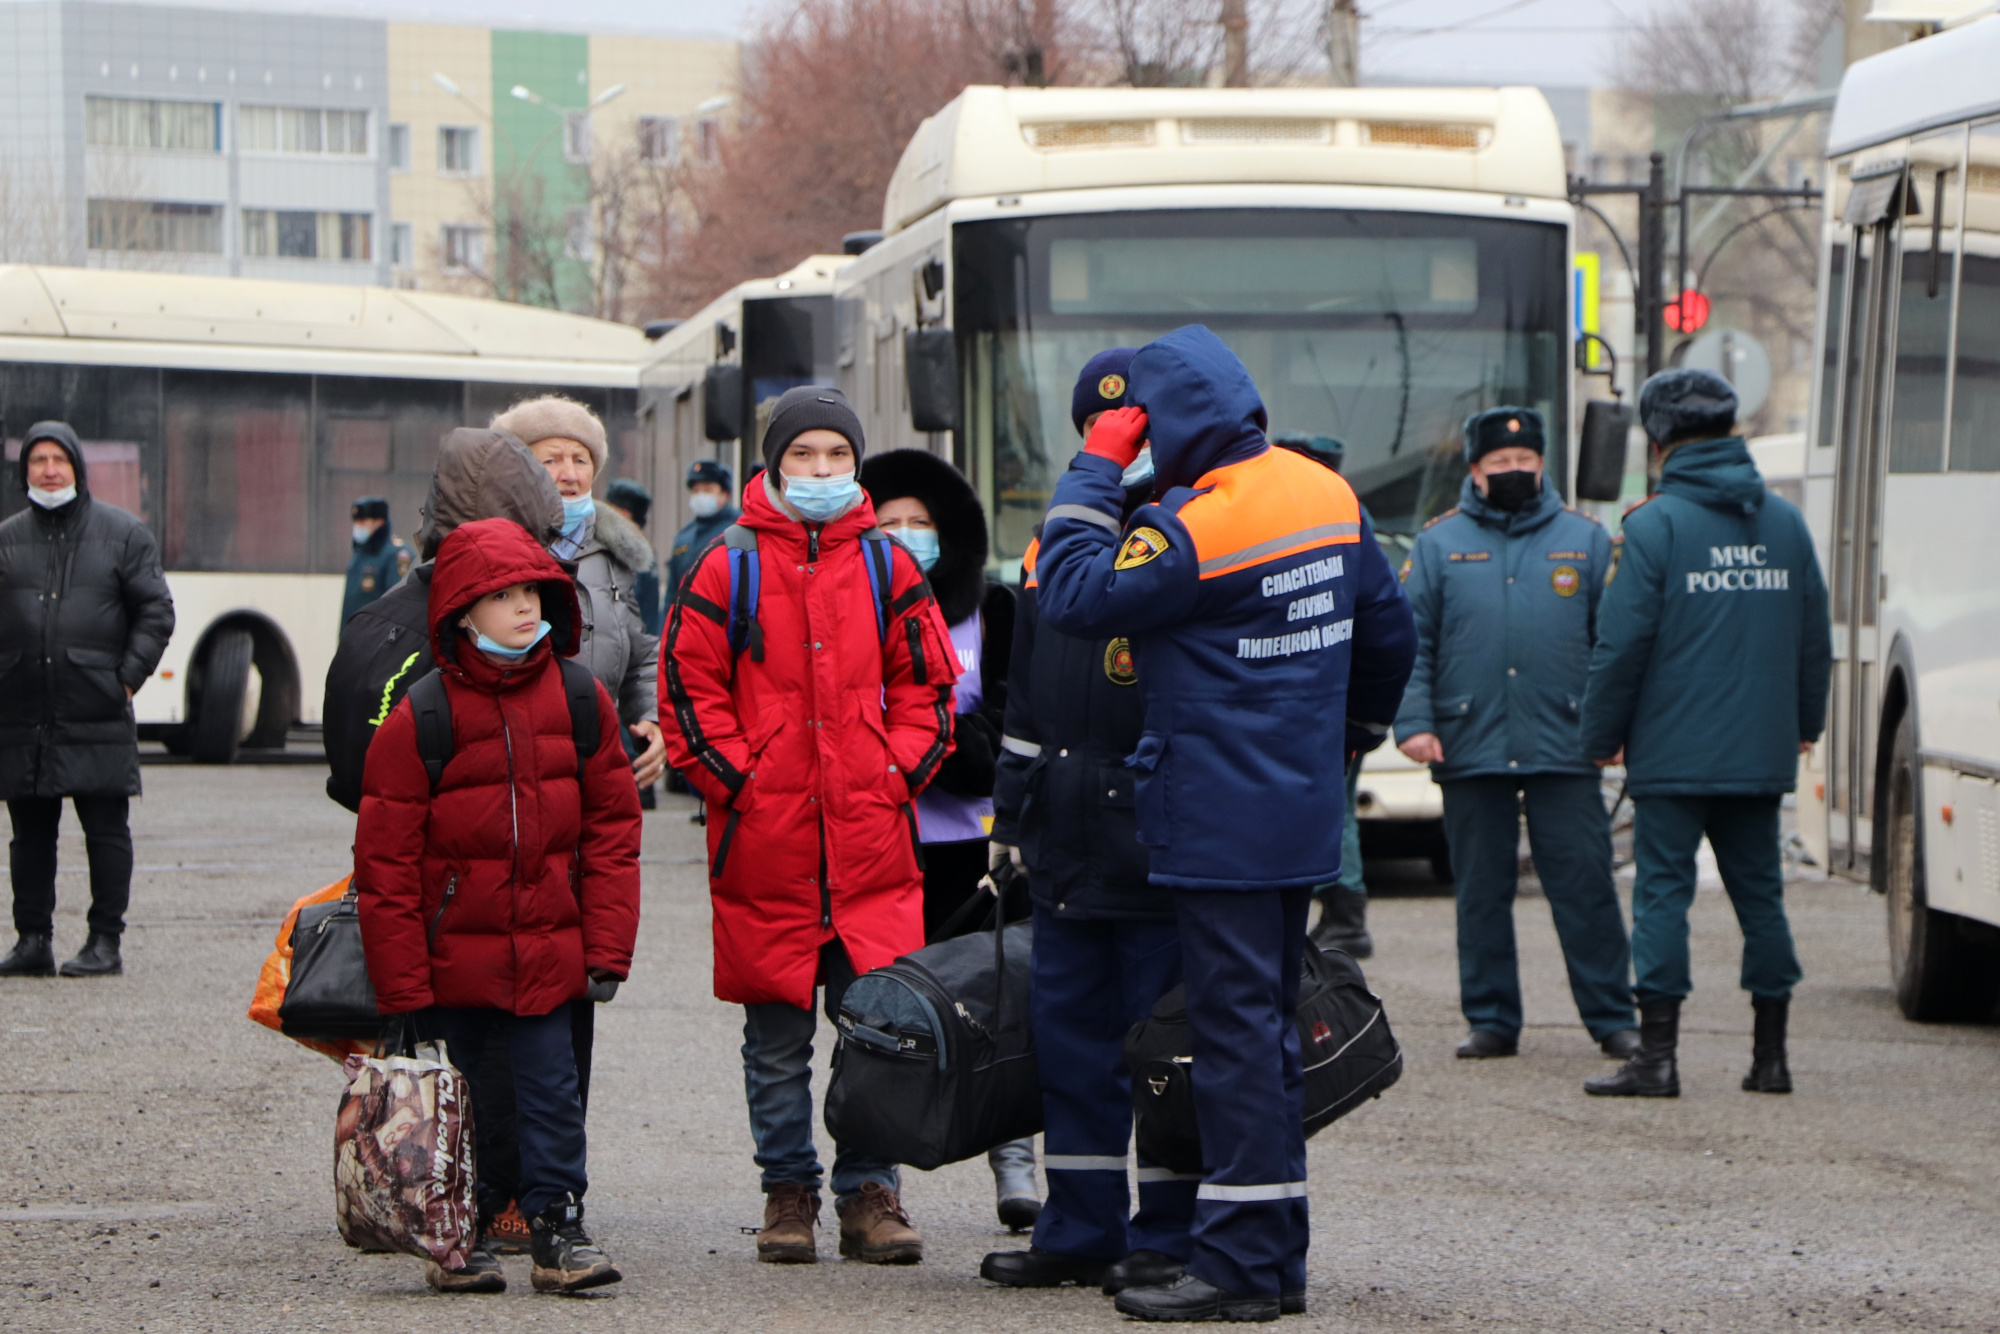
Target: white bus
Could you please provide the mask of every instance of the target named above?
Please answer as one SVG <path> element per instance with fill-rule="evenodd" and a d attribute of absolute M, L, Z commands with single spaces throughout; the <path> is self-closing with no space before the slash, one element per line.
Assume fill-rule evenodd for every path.
<path fill-rule="evenodd" d="M 1464 473 L 1460 425 L 1475 410 L 1514 402 L 1540 409 L 1551 426 L 1550 469 L 1567 486 L 1572 429 L 1570 293 L 1574 219 L 1559 132 L 1548 102 L 1534 89 L 972 89 L 925 122 L 902 157 L 885 197 L 884 240 L 835 273 L 838 382 L 863 416 L 872 448 L 919 446 L 953 457 L 978 489 L 991 516 L 998 572 L 1012 580 L 1056 480 L 1079 445 L 1068 416 L 1072 379 L 1091 354 L 1113 345 L 1137 345 L 1190 321 L 1208 324 L 1242 357 L 1267 401 L 1271 430 L 1344 442 L 1345 469 L 1397 564 L 1423 523 L 1454 505 Z M 1398 856 L 1441 853 L 1440 799 L 1427 774 L 1386 746 L 1370 756 L 1361 811 L 1372 850 Z"/>
<path fill-rule="evenodd" d="M 1805 483 L 1806 507 L 1832 589 L 1835 659 L 1829 726 L 1800 795 L 1802 832 L 1840 871 L 1869 878 L 1887 896 L 1889 951 L 1898 1004 L 1913 1020 L 1990 1015 L 2000 991 L 2000 524 L 2000 154 L 2000 19 L 1986 18 L 1857 63 L 1846 72 L 1829 128 L 1818 363 Z"/>
<path fill-rule="evenodd" d="M 178 622 L 159 669 L 133 701 L 142 735 L 203 761 L 229 762 L 242 747 L 282 748 L 288 727 L 318 722 L 326 670 L 337 642 L 350 540 L 349 502 L 364 493 L 388 496 L 396 533 L 413 539 L 441 435 L 458 424 L 478 425 L 522 394 L 554 389 L 586 401 L 604 416 L 611 440 L 610 476 L 639 475 L 648 467 L 634 417 L 637 369 L 647 345 L 637 329 L 506 303 L 386 289 L 95 270 L 0 266 L 0 434 L 9 463 L 0 490 L 0 514 L 23 508 L 15 467 L 22 432 L 39 419 L 67 420 L 81 438 L 93 495 L 145 519 L 160 543 Z"/>
<path fill-rule="evenodd" d="M 833 384 L 833 274 L 848 256 L 815 254 L 780 276 L 743 282 L 660 336 L 640 374 L 639 420 L 652 452 L 654 474 L 644 479 L 655 497 L 653 528 L 668 538 L 690 519 L 683 480 L 689 465 L 713 457 L 730 467 L 740 489 L 747 463 L 754 463 L 770 403 L 792 386 L 811 383 Z"/>

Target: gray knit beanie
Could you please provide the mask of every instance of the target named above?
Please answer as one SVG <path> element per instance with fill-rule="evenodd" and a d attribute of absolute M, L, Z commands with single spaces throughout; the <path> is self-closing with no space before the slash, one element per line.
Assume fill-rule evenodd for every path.
<path fill-rule="evenodd" d="M 842 393 L 833 387 L 808 385 L 796 387 L 785 392 L 773 406 L 763 441 L 763 458 L 767 468 L 778 472 L 778 461 L 792 441 L 805 432 L 817 429 L 831 430 L 845 437 L 854 448 L 857 472 L 866 447 L 862 424 Z"/>

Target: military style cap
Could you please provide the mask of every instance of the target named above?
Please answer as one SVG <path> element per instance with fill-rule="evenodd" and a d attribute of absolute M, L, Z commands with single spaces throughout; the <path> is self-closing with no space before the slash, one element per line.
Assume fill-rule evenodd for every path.
<path fill-rule="evenodd" d="M 1663 445 L 1694 439 L 1719 438 L 1733 433 L 1739 400 L 1730 383 L 1711 371 L 1683 367 L 1666 370 L 1647 379 L 1640 388 L 1638 405 L 1641 423 L 1649 439 Z"/>
<path fill-rule="evenodd" d="M 1086 363 L 1073 389 L 1072 402 L 1072 422 L 1079 434 L 1083 433 L 1085 421 L 1092 415 L 1126 406 L 1130 366 L 1137 350 L 1129 347 L 1118 347 L 1098 353 Z"/>
<path fill-rule="evenodd" d="M 351 507 L 351 516 L 353 520 L 372 519 L 389 520 L 389 503 L 387 498 L 379 496 L 365 496 L 355 500 Z"/>
<path fill-rule="evenodd" d="M 714 460 L 699 460 L 690 466 L 687 473 L 685 484 L 688 489 L 699 483 L 711 483 L 719 485 L 726 491 L 733 491 L 732 476 L 729 468 Z"/>
<path fill-rule="evenodd" d="M 1486 454 L 1500 448 L 1527 447 L 1539 454 L 1545 454 L 1545 431 L 1543 419 L 1536 410 L 1518 406 L 1500 406 L 1468 417 L 1463 427 L 1465 456 L 1468 463 L 1475 463 Z"/>

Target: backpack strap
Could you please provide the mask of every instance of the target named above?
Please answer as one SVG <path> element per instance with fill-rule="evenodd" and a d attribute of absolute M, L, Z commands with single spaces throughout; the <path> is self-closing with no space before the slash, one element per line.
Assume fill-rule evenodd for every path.
<path fill-rule="evenodd" d="M 873 594 L 878 628 L 878 640 L 885 645 L 890 621 L 890 596 L 893 583 L 893 556 L 888 544 L 893 540 L 878 526 L 872 526 L 860 535 L 863 546 L 864 561 Z"/>
<path fill-rule="evenodd" d="M 585 762 L 597 752 L 601 738 L 598 684 L 588 667 L 572 658 L 558 658 L 558 662 L 572 724 L 572 736 L 578 758 L 579 775 Z"/>
<path fill-rule="evenodd" d="M 443 771 L 453 752 L 453 732 L 450 701 L 440 671 L 434 668 L 409 686 L 407 693 L 413 712 L 417 736 L 417 749 L 426 771 L 431 792 L 435 794 L 440 784 Z"/>
<path fill-rule="evenodd" d="M 747 645 L 754 662 L 764 661 L 763 637 L 756 618 L 761 584 L 756 531 L 740 524 L 731 524 L 722 535 L 728 561 L 729 591 L 727 634 L 733 656 L 742 654 Z"/>

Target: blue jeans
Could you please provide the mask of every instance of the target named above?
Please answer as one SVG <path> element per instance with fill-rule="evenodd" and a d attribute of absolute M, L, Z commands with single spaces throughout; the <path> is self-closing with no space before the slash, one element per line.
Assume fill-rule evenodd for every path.
<path fill-rule="evenodd" d="M 493 1041 L 506 1041 L 511 1059 L 515 1131 L 519 1154 L 518 1203 L 523 1217 L 532 1219 L 567 1193 L 581 1199 L 587 1190 L 585 1129 L 572 1042 L 572 1007 L 566 1004 L 543 1016 L 518 1016 L 498 1009 L 433 1008 L 423 1013 L 424 1032 L 445 1041 L 451 1061 L 467 1077 L 476 1107 L 484 1102 L 474 1067 L 490 1067 L 496 1063 L 474 1059 Z M 482 1209 L 490 1210 L 502 1203 L 482 1189 Z"/>
<path fill-rule="evenodd" d="M 1633 892 L 1635 992 L 1641 1002 L 1683 998 L 1691 992 L 1688 915 L 1696 889 L 1696 853 L 1705 833 L 1715 853 L 1718 869 L 1744 935 L 1740 985 L 1756 997 L 1788 998 L 1802 974 L 1784 907 L 1778 795 L 1761 796 L 1659 796 L 1635 798 L 1634 848 L 1636 875 Z"/>
<path fill-rule="evenodd" d="M 811 1059 L 816 1020 L 813 1010 L 780 1002 L 745 1006 L 743 1058 L 750 1125 L 765 1192 L 780 1184 L 799 1184 L 817 1192 L 823 1172 L 812 1140 Z M 894 1191 L 900 1188 L 898 1167 L 836 1145 L 831 1184 L 837 1209 L 858 1194 L 864 1182 L 875 1181 Z M 826 1014 L 832 1020 L 855 973 L 843 945 L 836 939 L 821 949 Z"/>

